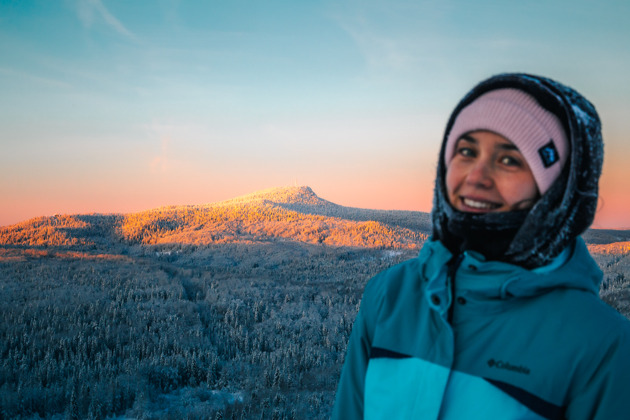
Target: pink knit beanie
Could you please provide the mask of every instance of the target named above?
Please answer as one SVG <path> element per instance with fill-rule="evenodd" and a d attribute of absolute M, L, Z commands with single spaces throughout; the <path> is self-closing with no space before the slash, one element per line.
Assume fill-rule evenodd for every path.
<path fill-rule="evenodd" d="M 480 96 L 464 108 L 458 115 L 448 135 L 445 150 L 445 163 L 447 168 L 453 156 L 456 143 L 466 133 L 479 130 L 487 130 L 500 135 L 512 142 L 518 149 L 526 160 L 532 172 L 541 195 L 545 193 L 560 174 L 568 155 L 568 140 L 559 118 L 539 105 L 533 97 L 519 89 L 505 88 L 490 91 Z"/>

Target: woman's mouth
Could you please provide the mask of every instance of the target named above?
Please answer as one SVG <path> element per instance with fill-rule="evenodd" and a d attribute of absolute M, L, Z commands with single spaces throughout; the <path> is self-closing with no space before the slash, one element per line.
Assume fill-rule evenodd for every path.
<path fill-rule="evenodd" d="M 463 197 L 462 196 L 461 201 L 467 210 L 478 211 L 491 211 L 500 208 L 502 204 L 493 202 Z"/>

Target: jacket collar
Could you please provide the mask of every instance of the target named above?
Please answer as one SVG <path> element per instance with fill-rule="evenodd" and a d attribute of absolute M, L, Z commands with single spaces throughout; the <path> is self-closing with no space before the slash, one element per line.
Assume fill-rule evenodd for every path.
<path fill-rule="evenodd" d="M 554 269 L 546 270 L 529 270 L 513 264 L 495 261 L 486 261 L 482 255 L 474 252 L 467 251 L 462 254 L 455 275 L 455 289 L 457 294 L 462 293 L 477 300 L 509 300 L 513 298 L 523 298 L 537 296 L 555 289 L 574 289 L 583 290 L 597 295 L 603 274 L 590 255 L 582 238 L 578 237 L 569 247 L 570 255 L 565 263 Z M 422 275 L 427 281 L 427 289 L 435 291 L 445 288 L 444 292 L 449 294 L 450 304 L 450 286 L 445 267 L 453 260 L 453 255 L 441 242 L 430 238 L 425 243 L 418 257 L 423 271 Z"/>

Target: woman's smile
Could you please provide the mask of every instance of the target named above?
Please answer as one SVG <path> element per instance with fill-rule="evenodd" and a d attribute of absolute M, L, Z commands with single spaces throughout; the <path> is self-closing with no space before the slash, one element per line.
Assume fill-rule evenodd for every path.
<path fill-rule="evenodd" d="M 469 209 L 473 211 L 491 211 L 500 207 L 501 205 L 500 203 L 496 203 L 488 201 L 481 199 L 477 199 L 466 197 L 462 197 L 461 199 L 463 207 L 467 207 Z"/>

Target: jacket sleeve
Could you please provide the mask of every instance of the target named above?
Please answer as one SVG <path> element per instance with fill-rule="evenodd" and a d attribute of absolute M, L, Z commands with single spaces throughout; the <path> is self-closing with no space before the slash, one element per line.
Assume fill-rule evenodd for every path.
<path fill-rule="evenodd" d="M 377 310 L 374 293 L 375 278 L 366 286 L 359 311 L 355 320 L 348 344 L 344 364 L 339 382 L 331 419 L 341 419 L 346 420 L 363 419 L 365 377 L 369 360 L 374 329 L 375 317 Z"/>
<path fill-rule="evenodd" d="M 598 361 L 593 360 L 593 368 L 589 375 L 584 378 L 583 386 L 570 402 L 567 407 L 566 418 L 570 420 L 599 420 L 628 418 L 630 411 L 630 323 L 627 319 L 623 319 L 621 325 L 617 324 L 612 329 L 616 330 L 617 337 L 609 345 L 599 345 L 603 347 L 601 357 Z"/>

